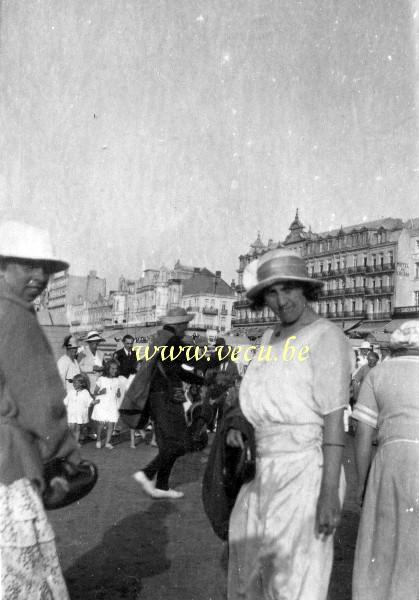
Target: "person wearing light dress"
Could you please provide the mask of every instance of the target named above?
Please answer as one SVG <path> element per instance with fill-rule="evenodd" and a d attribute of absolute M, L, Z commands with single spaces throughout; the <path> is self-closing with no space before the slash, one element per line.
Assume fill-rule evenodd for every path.
<path fill-rule="evenodd" d="M 345 484 L 342 463 L 344 441 L 343 412 L 348 403 L 351 368 L 351 348 L 341 330 L 329 321 L 318 316 L 309 305 L 322 285 L 319 280 L 310 278 L 303 260 L 297 255 L 281 248 L 265 255 L 246 269 L 244 279 L 248 298 L 257 307 L 268 306 L 280 320 L 280 325 L 266 331 L 262 340 L 262 351 L 257 352 L 246 372 L 240 387 L 240 406 L 244 415 L 254 428 L 256 444 L 256 474 L 254 479 L 242 486 L 231 515 L 229 532 L 228 600 L 326 600 L 333 559 L 333 534 L 339 524 Z M 245 447 L 241 431 L 230 429 L 227 433 L 227 444 L 234 447 Z"/>
<path fill-rule="evenodd" d="M 404 322 L 392 335 L 390 341 L 392 357 L 376 366 L 365 377 L 353 415 L 358 421 L 355 443 L 355 454 L 358 477 L 357 497 L 362 509 L 355 554 L 353 577 L 353 600 L 415 600 L 419 598 L 419 387 L 419 320 Z M 377 451 L 371 464 L 372 443 L 377 434 Z"/>
<path fill-rule="evenodd" d="M 119 407 L 121 403 L 123 394 L 122 385 L 118 373 L 118 362 L 115 360 L 109 360 L 106 364 L 104 370 L 104 375 L 97 379 L 94 394 L 95 400 L 98 400 L 92 412 L 92 420 L 97 421 L 97 440 L 96 444 L 97 448 L 102 448 L 102 443 L 101 439 L 103 429 L 106 428 L 106 435 L 105 448 L 109 449 L 113 449 L 111 442 L 112 433 L 119 417 Z"/>

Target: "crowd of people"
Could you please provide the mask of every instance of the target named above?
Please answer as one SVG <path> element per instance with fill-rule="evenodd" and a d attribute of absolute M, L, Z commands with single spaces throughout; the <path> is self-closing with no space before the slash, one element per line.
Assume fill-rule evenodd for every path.
<path fill-rule="evenodd" d="M 246 423 L 248 429 L 229 427 L 225 437 L 227 448 L 246 449 L 246 431 L 251 431 L 255 450 L 255 472 L 240 488 L 229 521 L 228 600 L 326 600 L 333 560 L 333 536 L 340 523 L 346 484 L 342 458 L 345 445 L 344 412 L 352 405 L 352 422 L 356 422 L 355 453 L 358 478 L 357 499 L 362 510 L 353 571 L 353 600 L 398 600 L 419 598 L 418 554 L 419 502 L 419 411 L 416 395 L 419 382 L 419 321 L 404 322 L 391 336 L 391 356 L 383 360 L 364 342 L 354 365 L 353 352 L 341 328 L 316 314 L 311 306 L 323 283 L 309 276 L 303 259 L 283 249 L 270 251 L 246 268 L 244 280 L 249 300 L 256 307 L 268 306 L 278 318 L 279 325 L 266 331 L 260 343 L 273 349 L 271 360 L 252 360 L 242 380 L 232 360 L 212 357 L 204 370 L 182 351 L 184 335 L 193 316 L 180 307 L 171 309 L 163 319 L 163 327 L 150 343 L 174 348 L 176 359 L 164 362 L 157 353 L 153 361 L 137 362 L 131 335 L 124 335 L 122 347 L 106 360 L 99 347 L 103 339 L 97 331 L 88 332 L 82 346 L 72 334 L 64 338 L 64 354 L 56 364 L 31 304 L 47 285 L 49 275 L 69 266 L 54 256 L 48 234 L 19 222 L 0 225 L 0 428 L 0 556 L 2 598 L 67 600 L 68 596 L 42 500 L 45 487 L 43 465 L 53 457 L 61 457 L 75 465 L 81 462 L 80 447 L 84 437 L 94 438 L 97 448 L 113 449 L 112 439 L 118 427 L 129 426 L 131 447 L 149 421 L 153 424 L 157 449 L 155 457 L 132 475 L 142 491 L 152 499 L 180 500 L 184 493 L 170 487 L 170 475 L 176 460 L 186 452 L 205 448 L 210 430 L 221 430 L 230 403 Z M 21 341 L 18 352 L 12 341 L 17 335 Z M 20 373 L 23 360 L 26 376 Z M 291 339 L 294 352 L 289 356 Z"/>

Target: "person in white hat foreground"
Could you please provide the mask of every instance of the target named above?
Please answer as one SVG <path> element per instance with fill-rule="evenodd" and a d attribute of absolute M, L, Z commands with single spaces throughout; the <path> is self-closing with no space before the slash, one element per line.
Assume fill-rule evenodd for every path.
<path fill-rule="evenodd" d="M 76 465 L 81 461 L 77 445 L 69 430 L 63 401 L 65 394 L 50 347 L 39 325 L 31 303 L 34 298 L 34 281 L 47 281 L 50 274 L 68 268 L 68 264 L 55 258 L 48 233 L 23 223 L 7 222 L 0 224 L 0 370 L 2 375 L 0 385 L 0 521 L 1 525 L 0 548 L 0 597 L 21 600 L 46 597 L 56 600 L 66 600 L 68 595 L 55 548 L 54 534 L 46 516 L 41 497 L 44 488 L 43 463 L 54 457 L 65 457 Z"/>
<path fill-rule="evenodd" d="M 249 365 L 240 387 L 240 408 L 254 428 L 256 443 L 256 478 L 242 486 L 230 517 L 229 539 L 228 600 L 263 600 L 277 598 L 305 600 L 326 600 L 333 558 L 333 534 L 339 524 L 344 490 L 342 459 L 344 443 L 343 412 L 348 403 L 351 365 L 351 347 L 339 328 L 313 311 L 310 304 L 323 283 L 309 277 L 304 262 L 298 255 L 280 249 L 267 253 L 245 271 L 244 280 L 248 297 L 257 307 L 268 306 L 280 320 L 280 325 L 266 331 L 262 339 L 264 358 L 257 354 Z M 234 447 L 245 447 L 240 430 L 230 429 L 227 435 L 227 443 Z M 265 357 L 270 346 L 270 358 Z"/>
<path fill-rule="evenodd" d="M 354 562 L 353 581 L 353 600 L 395 600 L 419 598 L 419 467 L 419 320 L 404 322 L 392 335 L 390 341 L 392 357 L 378 365 L 368 373 L 363 383 L 353 415 L 358 421 L 355 443 L 355 454 L 358 477 L 357 497 L 362 509 Z M 378 448 L 371 465 L 372 443 L 378 428 Z"/>
<path fill-rule="evenodd" d="M 187 435 L 185 415 L 182 402 L 186 401 L 181 383 L 202 384 L 204 379 L 190 370 L 185 370 L 186 362 L 184 353 L 180 353 L 176 360 L 162 360 L 158 358 L 150 388 L 149 401 L 151 417 L 154 423 L 158 454 L 147 466 L 133 475 L 134 479 L 140 484 L 144 492 L 152 498 L 160 499 L 177 499 L 183 497 L 183 492 L 169 488 L 169 478 L 176 459 L 186 453 L 187 447 Z M 160 337 L 161 342 L 155 344 L 164 345 L 175 350 L 174 355 L 178 354 L 180 346 L 184 345 L 182 338 L 188 326 L 189 321 L 193 319 L 194 314 L 188 313 L 182 308 L 178 307 L 170 310 L 162 320 L 164 324 Z M 127 393 L 135 389 L 135 378 Z M 139 371 L 135 377 L 142 376 Z"/>

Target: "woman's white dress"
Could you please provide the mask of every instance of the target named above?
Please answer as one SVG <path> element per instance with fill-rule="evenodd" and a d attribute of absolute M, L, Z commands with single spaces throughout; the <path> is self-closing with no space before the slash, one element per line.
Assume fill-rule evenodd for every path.
<path fill-rule="evenodd" d="M 95 405 L 92 414 L 92 419 L 101 422 L 110 422 L 117 423 L 119 416 L 119 408 L 123 394 L 123 385 L 118 377 L 112 378 L 101 376 L 96 380 L 96 386 L 101 389 L 105 389 L 107 393 L 95 397 L 101 401 Z M 119 389 L 120 397 L 118 398 L 117 393 Z"/>
<path fill-rule="evenodd" d="M 365 378 L 353 415 L 357 419 L 378 430 L 378 448 L 371 466 L 361 517 L 355 555 L 353 577 L 353 600 L 417 600 L 419 596 L 419 356 L 401 356 L 385 361 L 371 370 Z"/>
<path fill-rule="evenodd" d="M 346 406 L 348 402 L 351 365 L 350 359 L 351 349 L 341 330 L 325 319 L 319 319 L 312 324 L 301 329 L 291 343 L 298 350 L 307 345 L 309 349 L 305 360 L 284 360 L 283 355 L 285 340 L 271 339 L 273 356 L 270 361 L 258 361 L 258 352 L 247 370 L 240 389 L 240 404 L 242 411 L 255 428 L 257 463 L 255 479 L 241 488 L 231 516 L 229 536 L 229 551 L 228 600 L 326 600 L 333 557 L 333 538 L 318 539 L 315 534 L 315 516 L 321 481 L 323 460 L 322 443 L 324 416 Z M 269 330 L 261 341 L 266 347 L 273 332 Z M 342 469 L 341 494 L 343 502 L 344 478 Z"/>

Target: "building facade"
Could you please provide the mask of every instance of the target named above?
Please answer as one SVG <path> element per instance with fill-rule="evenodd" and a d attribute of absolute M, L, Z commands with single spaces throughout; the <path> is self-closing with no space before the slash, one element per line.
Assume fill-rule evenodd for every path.
<path fill-rule="evenodd" d="M 51 275 L 44 297 L 42 298 L 43 307 L 48 310 L 53 321 L 59 321 L 68 320 L 67 315 L 69 306 L 76 305 L 86 302 L 95 302 L 100 297 L 104 298 L 106 295 L 106 279 L 98 277 L 96 271 L 90 271 L 87 276 L 83 276 L 71 275 L 68 270 Z"/>
<path fill-rule="evenodd" d="M 396 218 L 388 218 L 354 225 L 318 234 L 306 229 L 300 220 L 298 210 L 285 241 L 274 244 L 263 245 L 259 235 L 247 254 L 239 257 L 238 282 L 239 299 L 235 306 L 236 312 L 234 328 L 252 332 L 257 336 L 271 323 L 277 321 L 268 309 L 258 312 L 251 310 L 242 285 L 243 270 L 248 263 L 273 247 L 283 247 L 299 252 L 306 262 L 309 274 L 313 277 L 322 279 L 325 283 L 314 309 L 322 316 L 341 323 L 344 330 L 356 328 L 382 329 L 394 316 L 405 308 L 419 306 L 419 219 L 412 219 L 406 222 Z"/>
<path fill-rule="evenodd" d="M 222 334 L 230 330 L 233 310 L 233 306 L 236 296 L 234 289 L 223 280 L 220 271 L 216 271 L 215 274 L 205 268 L 201 269 L 197 268 L 189 279 L 183 281 L 182 290 L 182 298 L 181 305 L 189 312 L 195 313 L 194 319 L 190 322 L 189 329 L 196 332 L 212 330 Z"/>

